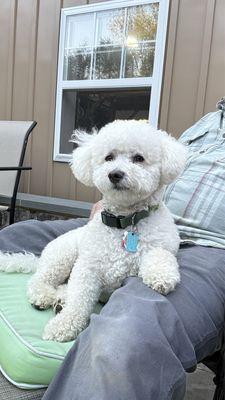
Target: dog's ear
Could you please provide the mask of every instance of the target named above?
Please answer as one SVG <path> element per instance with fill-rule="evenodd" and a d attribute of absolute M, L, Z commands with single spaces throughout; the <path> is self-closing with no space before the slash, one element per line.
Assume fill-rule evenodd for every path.
<path fill-rule="evenodd" d="M 89 134 L 83 131 L 76 130 L 72 136 L 71 142 L 75 143 L 76 147 L 73 152 L 72 157 L 72 161 L 70 165 L 74 175 L 79 181 L 88 186 L 93 186 L 92 173 L 92 167 L 91 163 L 92 155 L 92 143 L 96 132 L 93 132 L 93 134 Z"/>
<path fill-rule="evenodd" d="M 170 183 L 177 177 L 178 177 L 185 167 L 187 151 L 186 147 L 174 138 L 170 136 L 165 132 L 160 131 L 159 135 L 160 135 L 161 146 L 162 152 L 162 172 L 161 181 L 164 186 Z"/>

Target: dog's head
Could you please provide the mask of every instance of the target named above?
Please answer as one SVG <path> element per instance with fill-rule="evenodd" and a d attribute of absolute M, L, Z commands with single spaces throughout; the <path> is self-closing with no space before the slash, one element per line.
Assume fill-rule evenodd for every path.
<path fill-rule="evenodd" d="M 73 160 L 71 166 L 74 174 L 77 179 L 88 186 L 94 186 L 98 188 L 102 194 L 113 200 L 118 204 L 129 204 L 146 199 L 154 193 L 159 188 L 172 182 L 182 171 L 184 167 L 186 150 L 184 146 L 165 132 L 155 129 L 148 123 L 140 121 L 131 120 L 127 121 L 122 120 L 118 120 L 108 124 L 100 130 L 98 134 L 95 132 L 91 135 L 84 132 L 76 132 L 73 136 L 73 140 L 78 146 L 73 153 Z"/>

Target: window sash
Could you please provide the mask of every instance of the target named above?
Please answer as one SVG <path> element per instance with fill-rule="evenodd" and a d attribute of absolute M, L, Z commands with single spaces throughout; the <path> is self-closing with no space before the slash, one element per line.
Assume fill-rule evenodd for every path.
<path fill-rule="evenodd" d="M 60 142 L 60 136 L 62 101 L 63 89 L 69 89 L 118 88 L 147 87 L 151 88 L 151 94 L 149 112 L 149 118 L 153 126 L 158 127 L 158 119 L 160 99 L 162 79 L 167 26 L 167 22 L 169 5 L 169 0 L 114 0 L 101 3 L 65 8 L 61 10 L 61 17 L 58 66 L 58 72 L 56 98 L 55 134 L 53 160 L 58 161 L 67 162 L 71 161 L 71 156 L 67 154 L 59 154 Z M 109 79 L 75 80 L 63 80 L 63 76 L 66 27 L 66 20 L 68 16 L 84 13 L 88 13 L 100 11 L 112 10 L 114 9 L 141 5 L 152 4 L 159 3 L 159 8 L 157 28 L 157 32 L 155 40 L 155 49 L 153 73 L 152 77 L 131 78 Z"/>

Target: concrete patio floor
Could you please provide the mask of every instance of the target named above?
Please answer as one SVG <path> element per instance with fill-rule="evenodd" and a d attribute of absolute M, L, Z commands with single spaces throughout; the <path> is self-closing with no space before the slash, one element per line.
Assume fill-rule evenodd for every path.
<path fill-rule="evenodd" d="M 190 374 L 187 374 L 187 391 L 184 400 L 212 400 L 214 395 L 215 387 L 213 380 L 214 375 L 213 374 L 208 368 L 201 364 L 200 364 L 195 372 Z"/>
<path fill-rule="evenodd" d="M 212 400 L 213 398 L 215 387 L 213 383 L 213 375 L 204 365 L 199 365 L 195 373 L 187 374 L 187 391 L 184 400 Z M 7 381 L 0 372 L 0 400 L 41 400 L 43 396 L 44 390 L 30 391 L 22 390 L 17 388 Z M 128 400 L 127 398 L 123 400 Z"/>

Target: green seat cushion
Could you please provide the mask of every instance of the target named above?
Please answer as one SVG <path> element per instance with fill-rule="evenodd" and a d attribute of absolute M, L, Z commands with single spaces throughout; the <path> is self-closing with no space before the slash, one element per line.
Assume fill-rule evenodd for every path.
<path fill-rule="evenodd" d="M 2 372 L 12 383 L 21 388 L 40 388 L 48 385 L 58 369 L 66 354 L 73 344 L 73 341 L 66 343 L 59 343 L 51 341 L 43 341 L 42 336 L 43 330 L 48 320 L 55 315 L 51 309 L 44 311 L 39 311 L 33 308 L 28 302 L 26 295 L 26 289 L 28 280 L 30 276 L 26 274 L 13 274 L 0 273 L 0 367 Z M 98 313 L 101 307 L 99 304 L 95 311 Z"/>

